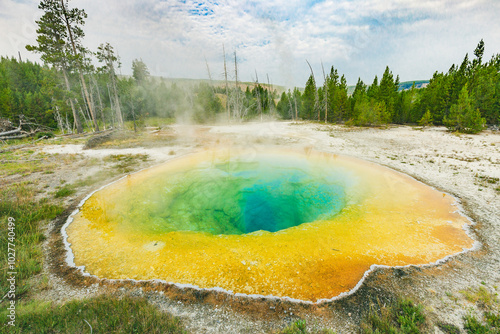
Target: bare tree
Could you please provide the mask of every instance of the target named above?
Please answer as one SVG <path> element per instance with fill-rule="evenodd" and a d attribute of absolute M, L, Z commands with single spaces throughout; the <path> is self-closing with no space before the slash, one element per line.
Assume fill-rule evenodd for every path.
<path fill-rule="evenodd" d="M 318 94 L 317 87 L 313 70 L 309 62 L 306 60 L 307 63 L 310 69 L 313 81 L 315 93 L 315 97 L 314 110 L 317 110 L 318 112 L 318 121 L 320 121 L 320 116 L 319 99 Z"/>
<path fill-rule="evenodd" d="M 323 87 L 324 93 L 324 97 L 325 115 L 325 124 L 327 123 L 328 109 L 328 82 L 325 73 L 324 68 L 322 60 L 321 63 L 324 80 L 324 89 Z"/>
<path fill-rule="evenodd" d="M 226 58 L 225 47 L 223 43 L 223 47 L 224 65 L 224 72 L 225 82 L 226 100 L 226 107 L 228 115 L 228 120 L 229 122 L 231 117 L 230 112 L 229 96 L 228 83 L 227 71 L 226 62 Z"/>
<path fill-rule="evenodd" d="M 100 62 L 104 63 L 104 66 L 100 70 L 108 73 L 109 77 L 108 92 L 110 94 L 110 98 L 111 108 L 115 110 L 116 119 L 119 127 L 123 128 L 124 124 L 118 92 L 116 78 L 115 67 L 114 65 L 116 61 L 120 68 L 120 63 L 118 58 L 115 54 L 112 46 L 108 43 L 99 45 L 96 55 Z M 111 86 L 111 91 L 109 85 Z"/>
<path fill-rule="evenodd" d="M 62 11 L 64 20 L 67 28 L 68 34 L 72 47 L 73 54 L 76 60 L 80 59 L 83 56 L 77 51 L 75 39 L 73 35 L 73 30 L 71 26 L 70 20 L 79 23 L 83 23 L 83 20 L 86 16 L 85 12 L 75 9 L 68 13 L 64 0 L 61 0 Z M 95 131 L 99 131 L 99 129 L 95 116 L 94 112 L 92 108 L 90 99 L 85 80 L 83 74 L 80 61 L 76 61 L 77 66 L 80 79 L 84 93 L 86 101 L 88 105 L 94 126 Z M 80 28 L 79 30 L 78 30 L 83 38 L 83 32 Z"/>
<path fill-rule="evenodd" d="M 274 89 L 272 85 L 271 83 L 270 85 L 270 79 L 268 73 L 266 73 L 268 85 L 269 91 L 269 109 L 271 114 L 275 113 L 274 112 Z"/>
<path fill-rule="evenodd" d="M 212 78 L 208 62 L 206 58 L 207 57 L 204 57 L 206 65 L 208 75 L 210 84 L 210 88 L 211 87 L 214 94 L 216 94 L 215 87 L 214 87 Z"/>
<path fill-rule="evenodd" d="M 235 112 L 234 110 L 235 115 L 238 120 L 241 120 L 241 112 L 239 102 L 239 91 L 238 76 L 238 72 L 237 55 L 235 50 L 234 52 L 234 56 L 235 74 Z"/>
<path fill-rule="evenodd" d="M 257 71 L 255 70 L 256 77 L 256 81 L 255 83 L 256 85 L 254 89 L 255 89 L 257 96 L 256 95 L 257 101 L 257 110 L 260 115 L 260 121 L 262 122 L 263 120 L 262 109 L 260 93 L 260 87 L 258 79 Z"/>

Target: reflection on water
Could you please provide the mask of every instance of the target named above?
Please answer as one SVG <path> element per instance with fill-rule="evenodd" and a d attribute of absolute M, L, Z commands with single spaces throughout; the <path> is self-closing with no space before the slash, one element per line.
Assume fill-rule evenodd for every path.
<path fill-rule="evenodd" d="M 452 198 L 406 176 L 383 167 L 358 160 L 321 153 L 310 152 L 306 155 L 290 151 L 265 150 L 257 154 L 233 150 L 206 150 L 129 176 L 95 193 L 88 199 L 67 229 L 76 265 L 85 266 L 87 272 L 100 277 L 122 279 L 161 279 L 171 282 L 195 285 L 202 288 L 218 287 L 237 293 L 268 295 L 312 301 L 334 297 L 353 288 L 372 264 L 389 265 L 426 264 L 471 247 L 473 243 L 461 227 L 469 221 L 459 214 Z"/>

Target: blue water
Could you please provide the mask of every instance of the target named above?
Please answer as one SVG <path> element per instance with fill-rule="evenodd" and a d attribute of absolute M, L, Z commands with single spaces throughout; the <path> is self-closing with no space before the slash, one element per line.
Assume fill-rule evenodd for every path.
<path fill-rule="evenodd" d="M 279 156 L 258 156 L 250 162 L 236 161 L 202 164 L 191 169 L 147 180 L 136 189 L 142 188 L 141 202 L 132 199 L 130 212 L 119 212 L 124 224 L 142 231 L 148 230 L 153 233 L 166 233 L 174 231 L 193 231 L 214 234 L 244 234 L 259 231 L 275 232 L 310 222 L 329 219 L 338 214 L 345 205 L 344 185 L 347 176 L 327 166 L 312 166 L 306 160 Z"/>
<path fill-rule="evenodd" d="M 267 181 L 258 180 L 252 185 L 242 189 L 243 195 L 240 204 L 243 213 L 242 217 L 245 234 L 261 230 L 274 232 L 305 223 L 334 216 L 343 208 L 345 199 L 343 188 L 335 184 L 323 183 L 298 170 L 292 171 L 288 170 Z"/>

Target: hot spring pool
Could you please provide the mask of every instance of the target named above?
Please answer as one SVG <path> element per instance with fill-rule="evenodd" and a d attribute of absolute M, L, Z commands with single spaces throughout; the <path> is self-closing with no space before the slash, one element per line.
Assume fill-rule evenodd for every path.
<path fill-rule="evenodd" d="M 110 279 L 163 280 L 170 283 L 187 284 L 201 288 L 219 288 L 236 293 L 282 297 L 314 302 L 335 297 L 354 288 L 372 264 L 395 266 L 430 263 L 472 247 L 473 243 L 463 228 L 469 221 L 459 213 L 452 197 L 437 191 L 407 176 L 383 167 L 356 159 L 315 152 L 300 152 L 268 149 L 260 151 L 250 150 L 219 149 L 199 152 L 128 176 L 97 191 L 86 200 L 79 211 L 70 218 L 64 229 L 72 254 L 71 262 L 89 274 Z"/>

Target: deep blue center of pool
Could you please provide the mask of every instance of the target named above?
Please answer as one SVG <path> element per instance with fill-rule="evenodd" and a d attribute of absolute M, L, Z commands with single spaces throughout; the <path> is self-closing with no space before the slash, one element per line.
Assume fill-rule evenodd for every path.
<path fill-rule="evenodd" d="M 134 222 L 133 228 L 159 233 L 178 231 L 193 231 L 214 234 L 244 234 L 259 231 L 275 232 L 306 223 L 328 219 L 338 214 L 345 205 L 345 196 L 344 187 L 345 175 L 329 168 L 320 168 L 300 159 L 266 157 L 258 157 L 252 162 L 237 161 L 200 165 L 195 168 L 148 181 L 151 185 L 142 185 L 148 189 L 143 202 L 135 204 L 131 213 L 122 213 L 129 218 L 123 220 Z"/>

